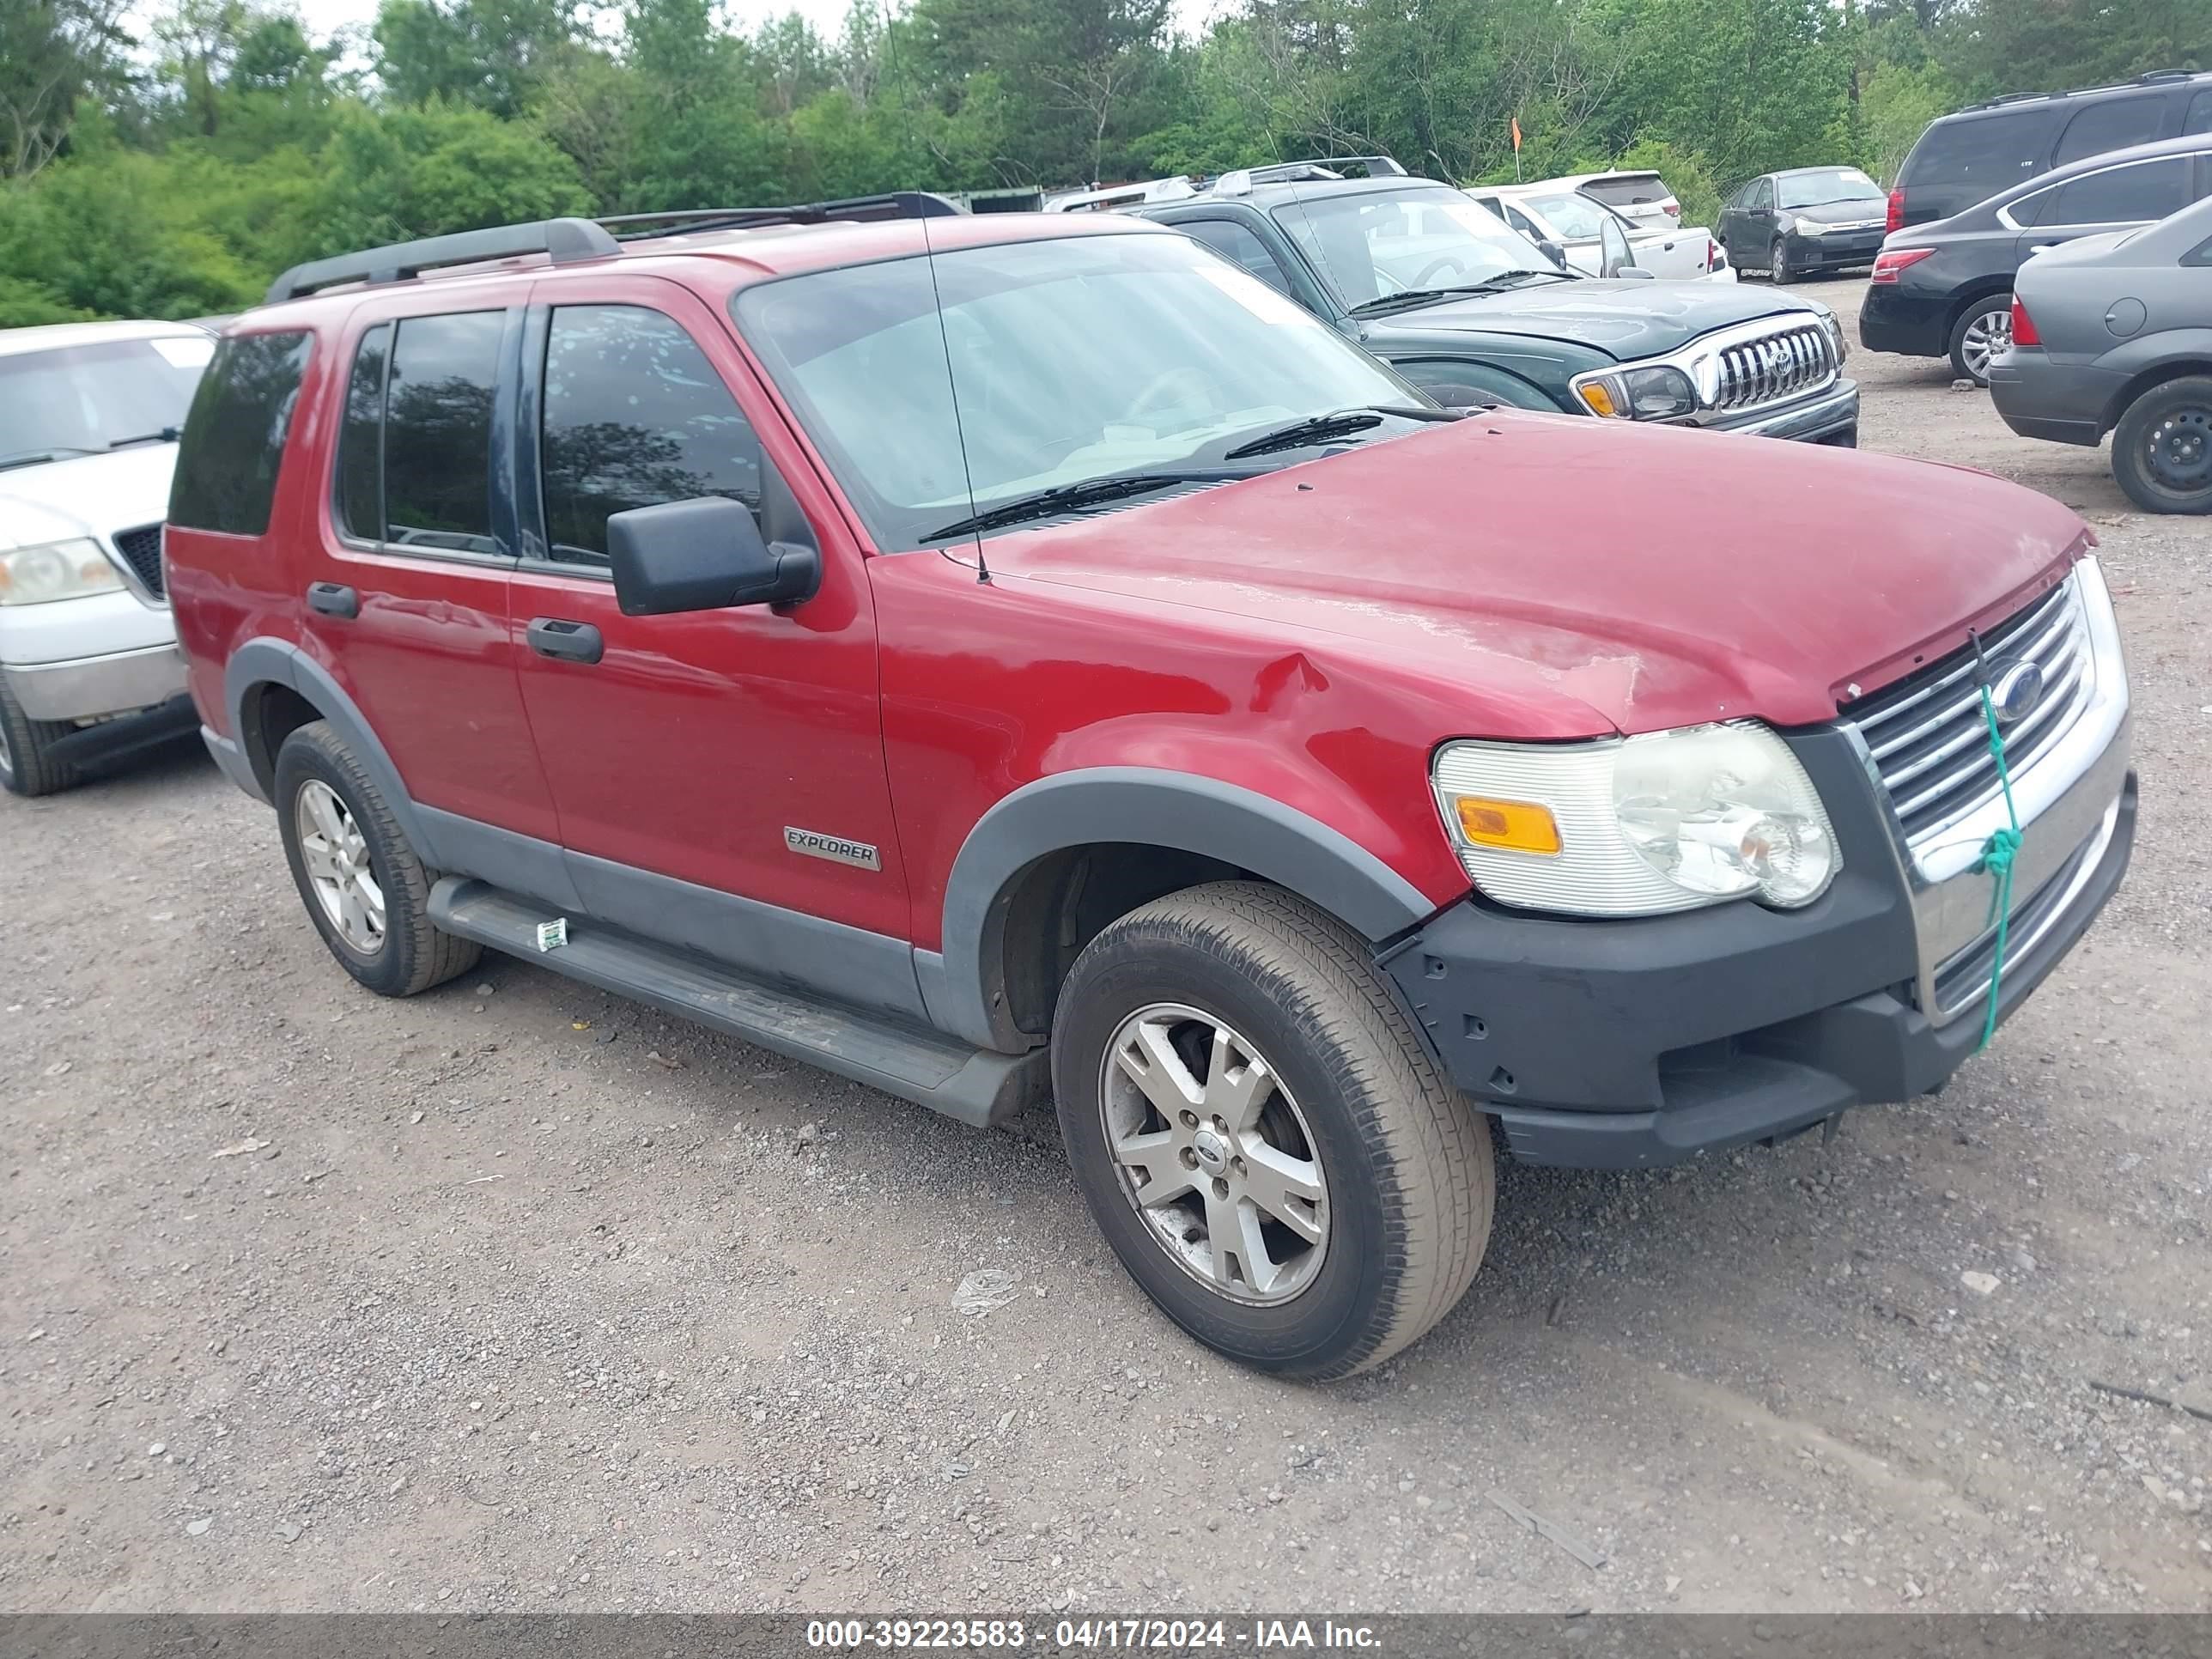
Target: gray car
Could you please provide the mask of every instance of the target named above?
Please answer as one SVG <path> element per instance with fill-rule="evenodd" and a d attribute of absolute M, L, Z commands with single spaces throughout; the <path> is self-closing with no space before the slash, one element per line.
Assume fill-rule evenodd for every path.
<path fill-rule="evenodd" d="M 2094 447 L 2111 431 L 2112 471 L 2130 498 L 2148 512 L 2212 513 L 2212 198 L 2146 228 L 2082 238 L 2039 253 L 2023 264 L 2015 280 L 2012 349 L 1992 362 L 1989 371 L 1993 401 L 2008 426 L 2023 436 Z"/>

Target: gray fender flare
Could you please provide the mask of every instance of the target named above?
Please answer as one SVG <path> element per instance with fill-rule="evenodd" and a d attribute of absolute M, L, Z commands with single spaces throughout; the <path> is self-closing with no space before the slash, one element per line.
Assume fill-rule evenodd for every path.
<path fill-rule="evenodd" d="M 396 768 L 364 715 L 325 668 L 291 641 L 259 636 L 241 645 L 232 653 L 225 669 L 224 695 L 234 739 L 244 750 L 248 731 L 245 712 L 246 695 L 258 684 L 277 684 L 289 688 L 314 705 L 368 771 L 410 842 L 434 864 L 437 863 L 434 844 Z M 256 767 L 257 781 L 266 786 L 274 781 L 260 778 Z"/>
<path fill-rule="evenodd" d="M 1031 1042 L 991 994 L 1006 895 L 1015 877 L 1042 856 L 1085 843 L 1120 842 L 1212 855 L 1272 881 L 1322 908 L 1373 943 L 1385 940 L 1425 920 L 1438 907 L 1379 858 L 1340 832 L 1267 796 L 1202 775 L 1141 767 L 1106 767 L 1074 771 L 1033 781 L 993 805 L 964 841 L 946 886 L 941 952 L 915 952 L 925 1003 L 934 1024 L 981 1046 L 1017 1053 Z"/>

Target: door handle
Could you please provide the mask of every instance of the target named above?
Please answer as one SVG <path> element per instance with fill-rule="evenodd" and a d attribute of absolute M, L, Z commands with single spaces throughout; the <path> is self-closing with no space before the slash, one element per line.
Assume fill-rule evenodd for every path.
<path fill-rule="evenodd" d="M 307 590 L 307 599 L 309 608 L 316 613 L 342 619 L 356 619 L 361 611 L 359 596 L 355 587 L 338 583 L 319 581 L 310 585 Z"/>
<path fill-rule="evenodd" d="M 2032 245 L 2029 251 L 2031 255 L 2050 251 L 2063 245 L 2060 243 L 2044 243 Z"/>
<path fill-rule="evenodd" d="M 539 655 L 553 659 L 595 664 L 600 661 L 605 652 L 601 631 L 595 626 L 560 618 L 535 617 L 527 624 L 526 637 L 530 648 Z"/>

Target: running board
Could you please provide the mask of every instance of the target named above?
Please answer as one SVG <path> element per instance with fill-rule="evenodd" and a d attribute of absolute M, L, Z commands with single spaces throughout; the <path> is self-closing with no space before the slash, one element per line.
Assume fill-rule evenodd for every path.
<path fill-rule="evenodd" d="M 1049 1097 L 1048 1054 L 1042 1048 L 1019 1057 L 978 1048 L 918 1025 L 819 999 L 806 991 L 747 978 L 732 969 L 587 921 L 570 920 L 565 945 L 542 952 L 538 946 L 539 925 L 557 921 L 560 912 L 472 879 L 448 876 L 439 880 L 431 894 L 430 919 L 443 930 L 611 993 L 649 1004 L 763 1048 L 908 1099 L 978 1127 L 1000 1123 Z"/>

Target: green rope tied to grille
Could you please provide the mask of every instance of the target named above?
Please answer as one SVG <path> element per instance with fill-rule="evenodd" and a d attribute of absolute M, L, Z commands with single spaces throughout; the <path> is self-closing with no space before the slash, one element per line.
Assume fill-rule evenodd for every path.
<path fill-rule="evenodd" d="M 1997 1025 L 2012 900 L 2014 866 L 2022 836 L 2011 789 L 2003 738 L 1998 726 L 1986 672 L 1979 692 L 1991 753 L 1996 762 L 2009 825 L 1992 831 L 1974 868 L 1996 878 L 1991 901 L 1996 931 L 1983 1034 L 1975 1053 L 1984 1052 L 1990 1045 Z"/>

